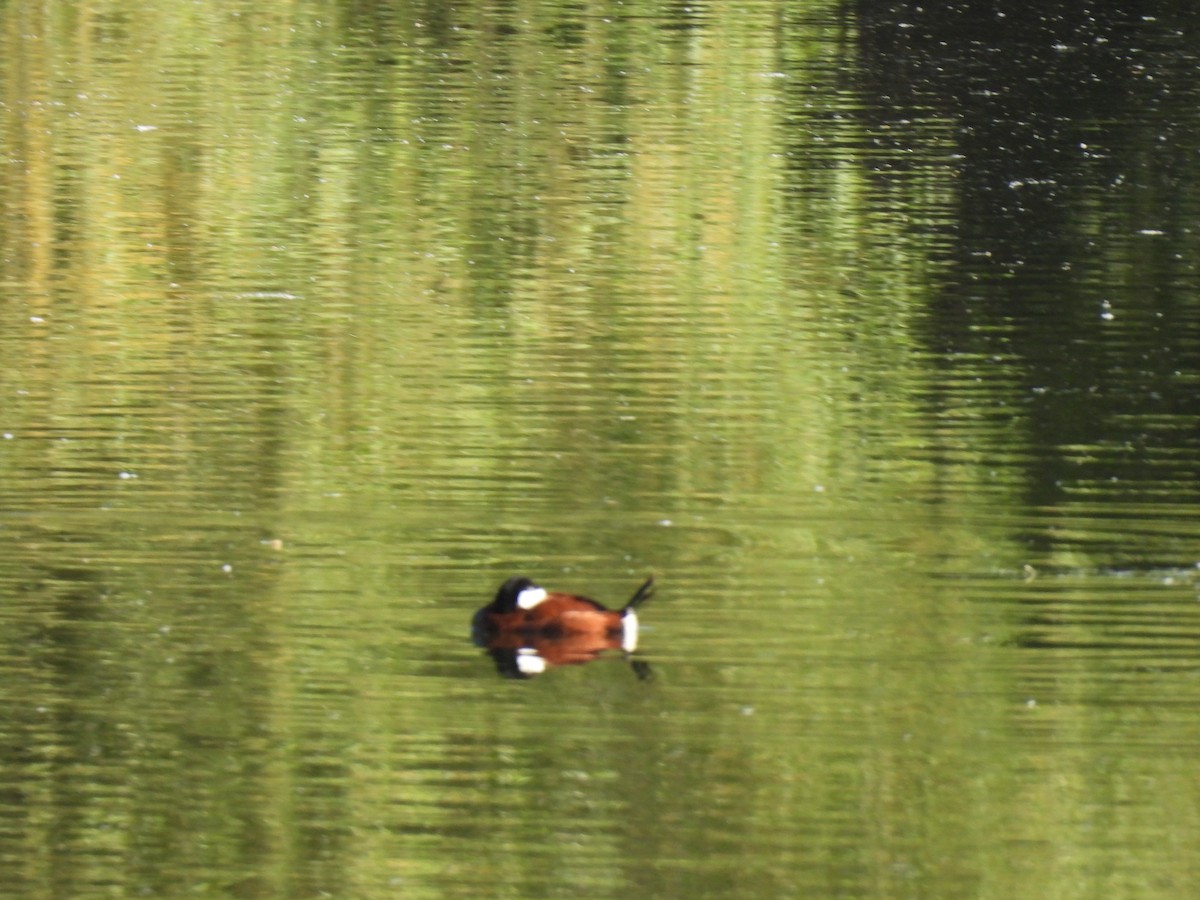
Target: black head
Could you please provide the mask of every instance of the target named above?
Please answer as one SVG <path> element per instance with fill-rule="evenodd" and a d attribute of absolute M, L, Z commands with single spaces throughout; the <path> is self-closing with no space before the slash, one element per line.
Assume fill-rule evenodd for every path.
<path fill-rule="evenodd" d="M 511 612 L 517 609 L 517 599 L 520 593 L 526 589 L 537 586 L 532 580 L 526 577 L 514 577 L 507 580 L 499 589 L 492 603 L 489 608 L 491 612 L 505 613 Z"/>

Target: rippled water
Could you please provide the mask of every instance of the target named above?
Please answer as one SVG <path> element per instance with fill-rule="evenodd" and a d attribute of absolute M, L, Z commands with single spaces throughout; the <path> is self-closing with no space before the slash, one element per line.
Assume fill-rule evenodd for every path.
<path fill-rule="evenodd" d="M 1195 243 L 1198 125 L 1190 6 L 1141 17 L 1051 3 L 1038 16 L 872 4 L 472 7 L 213 6 L 4 7 L 0 39 L 0 795 L 0 880 L 12 896 L 471 897 L 1152 897 L 1188 895 L 1200 879 L 1191 849 L 1200 833 L 1193 760 L 1200 719 L 1200 312 Z M 469 634 L 472 614 L 514 573 L 619 607 L 649 573 L 659 592 L 642 610 L 637 672 L 620 654 L 506 680 Z"/>

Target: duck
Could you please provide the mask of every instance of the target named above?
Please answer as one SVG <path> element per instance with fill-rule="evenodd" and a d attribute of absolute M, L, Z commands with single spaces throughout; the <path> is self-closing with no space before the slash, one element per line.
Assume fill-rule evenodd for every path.
<path fill-rule="evenodd" d="M 627 657 L 637 649 L 639 624 L 637 609 L 654 594 L 654 576 L 648 577 L 621 609 L 610 609 L 588 597 L 547 590 L 523 575 L 507 579 L 499 588 L 492 602 L 477 611 L 472 622 L 473 642 L 489 651 L 502 675 L 526 678 L 556 666 L 581 664 L 592 660 L 606 650 L 620 649 Z M 634 670 L 641 679 L 649 667 L 635 664 Z"/>

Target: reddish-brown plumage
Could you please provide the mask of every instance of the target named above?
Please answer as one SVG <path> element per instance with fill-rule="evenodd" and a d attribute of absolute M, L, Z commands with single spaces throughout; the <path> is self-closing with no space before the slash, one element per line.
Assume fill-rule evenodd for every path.
<path fill-rule="evenodd" d="M 587 598 L 561 593 L 551 592 L 532 609 L 515 608 L 507 611 L 488 611 L 485 618 L 488 629 L 499 635 L 507 635 L 510 642 L 519 638 L 563 638 L 569 636 L 603 637 L 612 635 L 616 637 L 618 645 L 623 628 L 622 614 Z"/>
<path fill-rule="evenodd" d="M 476 613 L 473 622 L 473 636 L 476 643 L 489 650 L 503 674 L 524 677 L 554 666 L 587 662 L 607 650 L 620 649 L 630 654 L 637 643 L 637 619 L 634 609 L 651 595 L 653 579 L 648 579 L 621 610 L 611 610 L 589 598 L 558 592 L 547 592 L 526 578 L 512 578 L 502 585 L 493 601 Z M 649 669 L 643 664 L 634 664 L 640 676 Z"/>

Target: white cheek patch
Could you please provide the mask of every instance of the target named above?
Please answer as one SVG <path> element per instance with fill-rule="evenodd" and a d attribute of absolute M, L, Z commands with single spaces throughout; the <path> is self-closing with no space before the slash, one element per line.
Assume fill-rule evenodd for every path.
<path fill-rule="evenodd" d="M 543 673 L 546 669 L 546 663 L 545 659 L 538 655 L 536 651 L 531 648 L 522 648 L 518 650 L 515 662 L 519 672 L 526 675 L 534 675 Z"/>
<path fill-rule="evenodd" d="M 519 592 L 516 601 L 516 605 L 522 609 L 528 610 L 533 608 L 546 599 L 548 593 L 542 588 L 535 586 L 531 586 Z"/>
<path fill-rule="evenodd" d="M 635 651 L 637 646 L 639 625 L 638 619 L 636 613 L 632 610 L 627 610 L 622 617 L 623 631 L 621 646 L 622 650 L 627 653 L 631 653 Z"/>

